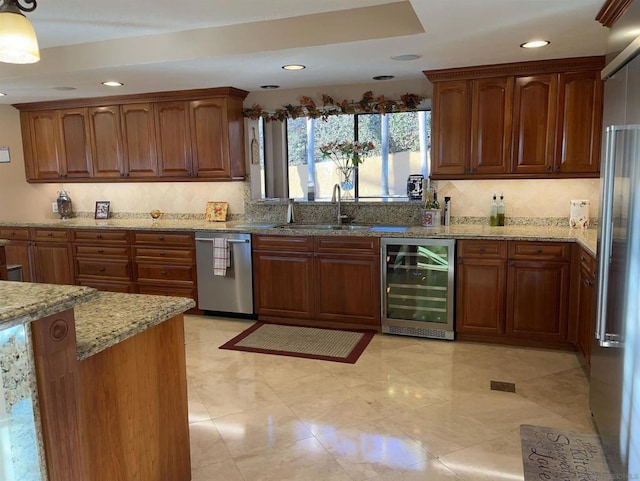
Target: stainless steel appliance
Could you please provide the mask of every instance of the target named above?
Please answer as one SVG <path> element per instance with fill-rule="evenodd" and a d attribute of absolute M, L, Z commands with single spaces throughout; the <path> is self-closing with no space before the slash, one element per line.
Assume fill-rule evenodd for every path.
<path fill-rule="evenodd" d="M 605 82 L 604 111 L 604 143 L 601 170 L 602 197 L 598 247 L 598 289 L 597 320 L 591 356 L 590 387 L 590 400 L 591 410 L 612 471 L 620 479 L 640 479 L 640 345 L 640 99 L 640 36 L 610 62 L 603 71 Z M 640 4 L 636 2 L 628 12 L 634 12 L 640 21 Z M 620 32 L 611 32 L 619 38 Z M 622 23 L 628 26 L 628 19 Z"/>
<path fill-rule="evenodd" d="M 455 239 L 421 239 L 381 238 L 382 255 L 381 260 L 383 286 L 382 293 L 382 332 L 386 333 L 454 340 L 453 310 Z"/>
<path fill-rule="evenodd" d="M 208 231 L 202 231 L 195 234 L 196 248 L 198 293 L 198 309 L 209 311 L 250 315 L 254 315 L 251 245 L 251 234 L 219 233 Z M 229 264 L 224 275 L 214 275 L 213 243 L 215 238 L 225 238 L 228 246 Z"/>

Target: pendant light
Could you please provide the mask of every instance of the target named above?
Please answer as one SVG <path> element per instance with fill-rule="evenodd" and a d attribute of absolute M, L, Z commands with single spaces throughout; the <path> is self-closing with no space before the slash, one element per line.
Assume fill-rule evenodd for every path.
<path fill-rule="evenodd" d="M 19 64 L 25 64 L 38 62 L 40 57 L 37 39 L 33 28 L 30 22 L 21 12 L 33 12 L 37 6 L 36 0 L 4 0 L 0 8 L 0 62 Z M 19 2 L 24 2 L 24 6 Z"/>

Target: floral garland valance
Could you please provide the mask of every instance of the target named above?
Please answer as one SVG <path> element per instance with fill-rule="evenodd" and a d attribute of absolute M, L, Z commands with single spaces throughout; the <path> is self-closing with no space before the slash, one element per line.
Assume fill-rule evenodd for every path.
<path fill-rule="evenodd" d="M 400 100 L 393 100 L 387 99 L 382 95 L 375 98 L 372 91 L 368 91 L 363 94 L 361 101 L 356 102 L 345 100 L 337 102 L 332 96 L 322 94 L 322 105 L 318 106 L 314 100 L 306 96 L 299 97 L 300 105 L 287 104 L 277 110 L 264 110 L 259 104 L 243 110 L 243 116 L 255 120 L 263 118 L 268 122 L 276 120 L 280 121 L 302 117 L 327 119 L 330 115 L 369 113 L 377 113 L 384 114 L 391 112 L 415 111 L 425 97 L 419 95 L 408 93 L 401 96 Z"/>

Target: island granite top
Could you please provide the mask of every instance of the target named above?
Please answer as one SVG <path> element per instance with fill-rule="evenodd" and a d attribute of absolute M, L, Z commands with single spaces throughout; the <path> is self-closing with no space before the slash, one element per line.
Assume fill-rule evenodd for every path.
<path fill-rule="evenodd" d="M 83 302 L 98 296 L 98 290 L 88 287 L 19 282 L 0 281 L 0 330 L 37 320 L 47 316 L 73 308 Z"/>
<path fill-rule="evenodd" d="M 77 347 L 76 352 L 78 360 L 85 359 L 171 318 L 195 306 L 195 302 L 188 298 L 106 292 L 100 292 L 98 297 L 76 306 L 75 311 Z"/>

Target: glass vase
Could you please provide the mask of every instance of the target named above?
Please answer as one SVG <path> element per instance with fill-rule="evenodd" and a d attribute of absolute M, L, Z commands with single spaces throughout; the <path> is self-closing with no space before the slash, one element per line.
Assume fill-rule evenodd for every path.
<path fill-rule="evenodd" d="M 354 189 L 354 168 L 351 166 L 348 167 L 339 167 L 338 169 L 340 177 L 340 185 L 342 189 L 345 194 L 345 198 L 347 193 Z"/>

